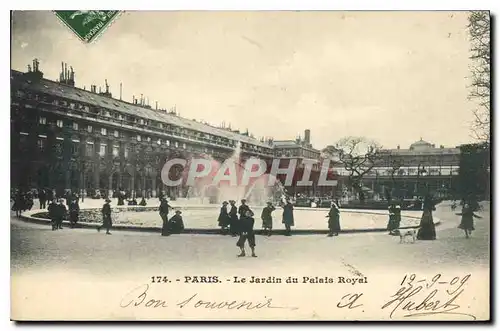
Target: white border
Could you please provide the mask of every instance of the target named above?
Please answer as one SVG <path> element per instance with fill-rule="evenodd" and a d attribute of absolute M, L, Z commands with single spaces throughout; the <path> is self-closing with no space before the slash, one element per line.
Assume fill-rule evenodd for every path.
<path fill-rule="evenodd" d="M 259 0 L 247 1 L 225 0 L 198 1 L 180 0 L 157 1 L 145 0 L 138 1 L 126 0 L 85 0 L 85 6 L 77 9 L 107 9 L 130 10 L 467 10 L 476 9 L 491 10 L 493 15 L 500 13 L 500 1 L 486 0 L 446 0 L 394 1 L 357 0 L 343 1 L 309 0 L 300 1 L 296 0 L 281 1 L 275 0 Z M 9 62 L 9 69 L 6 65 L 1 73 L 2 97 L 2 118 L 0 131 L 2 135 L 0 142 L 1 150 L 10 157 L 10 77 L 10 54 L 10 17 L 8 5 L 14 2 L 2 1 L 0 4 L 4 28 L 0 30 L 1 45 L 9 45 L 9 47 L 2 47 L 0 54 L 4 63 Z M 3 291 L 2 310 L 2 329 L 10 329 L 16 327 L 12 322 L 8 322 L 10 317 L 10 265 L 10 241 L 2 240 L 2 260 L 4 266 L 2 276 Z M 55 0 L 47 1 L 19 0 L 15 2 L 16 10 L 41 10 L 66 9 L 69 5 L 67 1 Z M 10 185 L 1 190 L 0 199 L 3 211 L 7 217 Z M 10 183 L 10 166 L 5 160 L 1 165 L 2 183 Z M 426 324 L 421 326 L 414 326 L 429 329 L 455 326 L 433 325 Z M 3 225 L 5 226 L 3 235 L 10 234 L 10 223 L 5 219 Z M 235 325 L 219 325 L 210 326 L 218 329 L 222 327 L 234 328 Z M 157 325 L 157 327 L 179 328 L 187 326 Z M 151 324 L 140 326 L 134 323 L 133 328 L 145 329 Z M 23 327 L 54 327 L 51 325 L 31 325 Z M 107 328 L 118 329 L 125 325 L 108 325 Z M 500 225 L 496 225 L 495 235 L 498 239 Z M 76 325 L 68 325 L 61 328 L 79 327 Z M 103 325 L 93 326 L 97 329 L 104 329 Z M 248 328 L 243 323 L 237 328 Z M 495 94 L 498 95 L 497 87 L 495 83 Z M 289 329 L 292 325 L 280 326 Z M 498 255 L 494 265 L 498 265 Z M 398 324 L 398 329 L 406 326 Z M 340 325 L 336 327 L 342 328 L 347 325 Z M 495 148 L 496 156 L 500 152 Z M 495 184 L 494 198 L 497 192 Z M 356 328 L 363 327 L 357 323 Z M 259 328 L 267 327 L 259 324 Z M 498 134 L 495 129 L 494 137 Z"/>

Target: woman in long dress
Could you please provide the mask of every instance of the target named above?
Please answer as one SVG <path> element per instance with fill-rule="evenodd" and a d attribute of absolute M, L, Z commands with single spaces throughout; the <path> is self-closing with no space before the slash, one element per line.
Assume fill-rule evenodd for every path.
<path fill-rule="evenodd" d="M 424 198 L 423 207 L 423 212 L 417 236 L 417 240 L 435 240 L 436 238 L 435 223 L 434 225 L 433 219 L 432 212 L 436 210 L 435 205 L 433 198 L 429 194 Z"/>
<path fill-rule="evenodd" d="M 222 205 L 218 219 L 218 224 L 221 229 L 221 233 L 224 234 L 228 233 L 228 228 L 230 224 L 230 219 L 227 208 L 228 203 L 227 201 L 223 201 Z"/>
<path fill-rule="evenodd" d="M 291 236 L 291 227 L 294 226 L 293 204 L 287 199 L 286 203 L 283 207 L 283 218 L 282 223 L 285 224 L 286 232 L 285 231 L 285 236 Z"/>
<path fill-rule="evenodd" d="M 474 213 L 474 210 L 470 204 L 464 204 L 463 208 L 461 213 L 457 213 L 457 215 L 462 216 L 460 225 L 457 227 L 464 230 L 467 240 L 471 234 L 473 230 L 475 230 L 474 226 L 474 222 L 473 218 L 482 218 Z"/>
<path fill-rule="evenodd" d="M 328 226 L 329 230 L 328 237 L 337 236 L 341 230 L 340 223 L 340 211 L 338 205 L 334 202 L 332 202 L 331 208 L 327 217 L 328 217 Z"/>

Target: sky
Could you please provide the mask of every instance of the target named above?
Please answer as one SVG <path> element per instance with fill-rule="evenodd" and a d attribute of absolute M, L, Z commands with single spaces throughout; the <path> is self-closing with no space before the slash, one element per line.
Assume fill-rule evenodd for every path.
<path fill-rule="evenodd" d="M 182 117 L 201 120 L 217 125 L 224 122 L 234 129 L 248 130 L 256 137 L 273 137 L 278 140 L 295 138 L 310 128 L 313 146 L 320 149 L 346 136 L 363 136 L 376 141 L 385 148 L 406 147 L 421 138 L 437 145 L 454 146 L 472 141 L 470 126 L 474 104 L 468 101 L 469 45 L 467 30 L 467 12 L 296 12 L 229 12 L 135 11 L 122 13 L 93 43 L 85 44 L 50 11 L 16 11 L 12 16 L 12 69 L 25 71 L 34 58 L 38 58 L 45 78 L 58 80 L 62 60 L 75 68 L 76 86 L 90 88 L 91 83 L 103 87 L 106 78 L 114 97 L 119 98 L 119 85 L 123 83 L 123 99 L 131 102 L 133 95 L 148 97 L 153 108 L 156 100 L 163 109 L 175 106 Z"/>

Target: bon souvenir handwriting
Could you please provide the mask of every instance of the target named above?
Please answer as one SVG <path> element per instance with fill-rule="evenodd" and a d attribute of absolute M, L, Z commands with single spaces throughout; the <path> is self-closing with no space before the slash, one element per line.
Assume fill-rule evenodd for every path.
<path fill-rule="evenodd" d="M 296 307 L 282 306 L 275 303 L 272 298 L 265 297 L 258 301 L 251 301 L 238 298 L 237 299 L 223 300 L 204 298 L 197 293 L 191 294 L 179 300 L 174 300 L 170 302 L 165 298 L 155 297 L 151 292 L 149 284 L 145 284 L 131 290 L 120 300 L 120 307 L 124 308 L 131 307 L 162 308 L 172 307 L 185 308 L 191 308 L 217 310 L 248 310 L 271 309 L 283 309 L 294 310 L 299 309 Z"/>

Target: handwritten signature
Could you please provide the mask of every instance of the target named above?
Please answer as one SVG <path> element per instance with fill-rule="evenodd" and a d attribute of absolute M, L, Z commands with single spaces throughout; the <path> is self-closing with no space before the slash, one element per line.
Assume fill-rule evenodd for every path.
<path fill-rule="evenodd" d="M 176 302 L 172 305 L 181 308 L 192 308 L 216 310 L 220 310 L 224 309 L 231 310 L 248 310 L 271 309 L 283 309 L 294 310 L 299 309 L 296 307 L 279 306 L 274 304 L 272 298 L 264 297 L 264 299 L 260 301 L 234 300 L 221 301 L 217 300 L 209 300 L 201 299 L 198 293 L 196 293 Z M 120 302 L 120 307 L 124 308 L 131 307 L 164 308 L 166 308 L 170 306 L 166 299 L 153 298 L 149 292 L 151 287 L 147 284 L 144 284 L 133 289 L 124 296 Z"/>
<path fill-rule="evenodd" d="M 450 282 L 438 282 L 442 275 L 439 274 L 433 277 L 431 282 L 426 284 L 418 284 L 426 280 L 415 281 L 416 277 L 413 273 L 409 278 L 405 277 L 401 286 L 391 298 L 380 309 L 393 309 L 389 315 L 391 319 L 399 315 L 402 317 L 411 317 L 435 315 L 441 314 L 444 315 L 456 315 L 465 316 L 474 320 L 477 318 L 473 315 L 459 311 L 460 305 L 456 303 L 457 299 L 464 293 L 465 289 L 464 287 L 470 278 L 469 274 L 462 278 L 454 277 Z M 438 287 L 444 283 L 445 287 Z"/>

